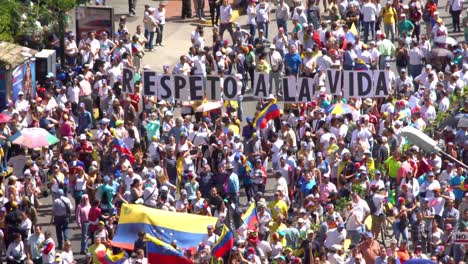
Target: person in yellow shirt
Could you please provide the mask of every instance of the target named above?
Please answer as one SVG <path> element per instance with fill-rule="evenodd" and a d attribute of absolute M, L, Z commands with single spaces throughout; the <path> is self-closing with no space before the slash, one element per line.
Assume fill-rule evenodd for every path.
<path fill-rule="evenodd" d="M 390 36 L 391 33 L 391 38 L 392 42 L 394 42 L 396 33 L 396 25 L 398 20 L 397 15 L 396 9 L 393 6 L 393 2 L 389 0 L 387 3 L 386 7 L 382 9 L 381 14 L 382 12 L 381 16 L 383 17 L 384 28 L 384 32 L 387 37 Z"/>
<path fill-rule="evenodd" d="M 283 199 L 283 195 L 281 191 L 277 190 L 275 193 L 275 200 L 269 203 L 268 208 L 270 209 L 272 218 L 275 219 L 281 214 L 284 218 L 288 218 L 288 206 L 284 200 Z"/>
<path fill-rule="evenodd" d="M 392 188 L 396 186 L 396 181 L 398 173 L 398 171 L 401 165 L 400 157 L 400 153 L 397 151 L 395 151 L 394 154 L 387 159 L 384 164 L 387 171 L 387 174 L 389 177 Z"/>
<path fill-rule="evenodd" d="M 283 222 L 284 219 L 283 215 L 278 215 L 277 218 L 274 218 L 274 221 L 271 221 L 268 226 L 269 228 L 270 237 L 270 241 L 271 241 L 275 240 L 273 239 L 274 235 L 278 236 L 277 232 L 280 231 L 287 229 L 287 227 Z M 284 246 L 285 244 L 286 246 L 286 240 L 283 237 L 281 241 Z M 284 239 L 284 241 L 282 241 L 283 239 Z"/>
<path fill-rule="evenodd" d="M 94 264 L 101 264 L 100 258 L 101 260 L 102 258 L 102 256 L 106 254 L 107 247 L 106 249 L 106 247 L 102 242 L 100 237 L 96 237 L 95 240 L 95 244 L 92 245 L 88 248 L 87 253 L 87 260 L 89 260 L 85 263 Z"/>

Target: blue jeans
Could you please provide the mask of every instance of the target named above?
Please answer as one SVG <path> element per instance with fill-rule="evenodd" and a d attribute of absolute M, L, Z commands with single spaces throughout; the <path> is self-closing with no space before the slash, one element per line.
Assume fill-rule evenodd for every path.
<path fill-rule="evenodd" d="M 154 45 L 154 38 L 155 32 L 149 32 L 148 47 L 151 51 L 153 49 Z"/>
<path fill-rule="evenodd" d="M 351 240 L 351 244 L 358 245 L 361 239 L 361 232 L 358 230 L 349 230 L 347 233 L 348 238 Z"/>
<path fill-rule="evenodd" d="M 253 44 L 254 42 L 255 37 L 256 33 L 256 28 L 258 27 L 254 24 L 249 24 L 249 31 L 251 32 L 249 32 L 251 36 L 249 40 L 249 44 Z"/>
<path fill-rule="evenodd" d="M 408 240 L 408 227 L 403 228 L 405 229 L 400 229 L 399 224 L 399 222 L 395 222 L 393 223 L 393 227 L 395 238 L 398 242 L 401 234 L 403 240 Z"/>
<path fill-rule="evenodd" d="M 258 26 L 258 30 L 263 29 L 264 33 L 264 35 L 267 39 L 268 37 L 268 22 L 259 22 L 257 24 Z"/>
<path fill-rule="evenodd" d="M 63 247 L 63 242 L 65 239 L 65 241 L 70 239 L 69 220 L 67 216 L 54 216 L 54 221 L 56 232 L 58 247 L 61 248 Z"/>
<path fill-rule="evenodd" d="M 287 25 L 287 21 L 282 19 L 279 19 L 276 21 L 277 23 L 278 30 L 281 26 L 284 30 L 284 32 L 287 36 L 288 30 Z"/>
<path fill-rule="evenodd" d="M 364 29 L 364 42 L 366 43 L 368 42 L 369 32 L 370 31 L 372 35 L 372 40 L 375 39 L 375 21 L 373 21 L 367 22 L 363 21 Z"/>
<path fill-rule="evenodd" d="M 87 223 L 82 223 L 81 230 L 81 247 L 80 251 L 85 253 L 88 247 L 88 238 L 89 240 L 88 234 L 89 222 L 85 222 Z"/>

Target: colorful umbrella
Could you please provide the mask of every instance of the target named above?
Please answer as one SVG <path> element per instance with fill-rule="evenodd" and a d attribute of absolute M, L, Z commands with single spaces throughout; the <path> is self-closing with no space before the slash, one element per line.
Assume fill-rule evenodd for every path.
<path fill-rule="evenodd" d="M 0 113 L 0 123 L 6 123 L 10 122 L 11 118 L 12 119 L 10 115 L 9 117 L 9 115 Z"/>
<path fill-rule="evenodd" d="M 348 104 L 341 103 L 337 103 L 337 104 L 332 105 L 327 108 L 326 111 L 327 114 L 332 114 L 339 115 L 350 114 L 356 111 L 356 108 Z"/>
<path fill-rule="evenodd" d="M 16 133 L 10 137 L 10 141 L 12 141 L 12 143 L 20 145 L 24 147 L 31 148 L 31 149 L 53 145 L 59 142 L 58 138 L 48 132 L 44 129 L 40 128 L 26 128 Z"/>

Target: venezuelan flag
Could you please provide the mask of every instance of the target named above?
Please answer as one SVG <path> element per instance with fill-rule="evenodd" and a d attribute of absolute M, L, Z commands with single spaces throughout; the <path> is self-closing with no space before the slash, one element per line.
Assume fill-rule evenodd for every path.
<path fill-rule="evenodd" d="M 103 264 L 120 264 L 124 263 L 127 259 L 128 257 L 125 251 L 121 251 L 120 253 L 114 255 L 112 251 L 112 250 L 109 249 L 103 257 L 101 261 L 102 263 Z"/>
<path fill-rule="evenodd" d="M 146 235 L 146 239 L 148 240 L 148 263 L 170 263 L 191 264 L 194 262 L 187 258 L 174 248 L 170 245 L 150 235 Z"/>
<path fill-rule="evenodd" d="M 113 149 L 116 149 L 123 154 L 127 156 L 130 162 L 131 163 L 132 163 L 136 160 L 135 159 L 133 155 L 122 140 L 117 138 L 114 138 L 112 143 Z"/>
<path fill-rule="evenodd" d="M 212 249 L 212 255 L 219 258 L 224 256 L 224 255 L 230 251 L 234 244 L 234 240 L 232 232 L 224 225 L 223 228 L 221 235 L 218 240 L 215 244 Z"/>
<path fill-rule="evenodd" d="M 133 245 L 139 231 L 142 231 L 167 243 L 175 241 L 180 249 L 190 249 L 198 246 L 200 242 L 204 239 L 207 234 L 207 226 L 216 224 L 218 218 L 191 214 L 173 212 L 155 209 L 143 205 L 133 204 L 124 204 L 121 209 L 121 213 L 117 232 L 112 242 L 112 246 L 122 248 L 128 250 L 133 250 Z"/>
<path fill-rule="evenodd" d="M 256 118 L 254 122 L 255 125 L 258 129 L 258 127 L 262 128 L 262 129 L 266 127 L 268 121 L 278 117 L 280 116 L 280 112 L 278 107 L 277 104 L 277 100 L 276 98 L 270 102 L 259 114 Z"/>
<path fill-rule="evenodd" d="M 253 229 L 258 222 L 257 211 L 255 202 L 252 202 L 250 206 L 243 216 L 241 217 L 244 222 L 245 223 L 246 223 L 249 229 Z"/>

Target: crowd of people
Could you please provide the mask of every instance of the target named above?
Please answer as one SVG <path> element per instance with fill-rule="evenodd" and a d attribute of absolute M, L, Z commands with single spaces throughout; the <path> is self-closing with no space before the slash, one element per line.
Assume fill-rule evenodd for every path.
<path fill-rule="evenodd" d="M 78 39 L 69 31 L 64 47 L 50 44 L 50 48 L 65 52 L 66 60 L 55 75 L 49 72 L 35 95 L 21 92 L 7 104 L 2 113 L 13 118 L 7 123 L 0 123 L 0 174 L 6 177 L 0 192 L 1 263 L 4 257 L 8 263 L 101 263 L 96 253 L 106 247 L 118 253 L 111 241 L 118 227 L 121 204 L 142 204 L 157 209 L 217 217 L 223 222 L 230 206 L 242 212 L 255 202 L 258 222 L 255 228 L 249 229 L 244 225 L 237 230 L 235 245 L 229 254 L 217 260 L 211 256 L 211 249 L 219 237 L 219 228 L 208 225 L 206 237 L 195 251 L 183 251 L 184 255 L 198 263 L 404 263 L 414 258 L 431 260 L 435 263 L 465 263 L 468 259 L 467 244 L 455 243 L 455 232 L 468 232 L 468 129 L 456 123 L 440 126 L 444 118 L 468 114 L 466 91 L 468 84 L 468 17 L 461 0 L 449 0 L 446 4 L 432 0 L 390 1 L 383 6 L 377 1 L 317 1 L 271 2 L 264 0 L 243 2 L 247 15 L 246 26 L 232 20 L 233 8 L 228 0 L 210 1 L 209 5 L 212 27 L 197 26 L 190 36 L 190 47 L 177 63 L 169 62 L 162 67 L 163 74 L 203 75 L 236 74 L 242 82 L 242 94 L 245 98 L 253 87 L 254 72 L 270 73 L 270 97 L 258 100 L 255 114 L 244 111 L 241 95 L 237 101 L 225 100 L 222 108 L 206 112 L 194 112 L 200 101 L 190 104 L 140 95 L 141 80 L 136 79 L 134 94 L 122 94 L 122 68 L 131 66 L 138 72 L 150 68 L 143 57 L 157 46 L 164 52 L 165 3 L 161 1 L 156 9 L 146 4 L 142 22 L 133 33 L 128 29 L 125 17 L 121 17 L 117 32 L 87 32 Z M 327 95 L 325 70 L 330 68 L 349 70 L 387 70 L 391 81 L 390 95 L 386 98 L 343 98 L 342 93 Z M 308 103 L 283 103 L 280 117 L 268 121 L 266 128 L 256 128 L 255 118 L 271 101 L 282 97 L 281 80 L 283 76 L 311 77 L 318 95 Z M 41 127 L 61 140 L 58 144 L 30 150 L 10 142 L 11 136 L 27 127 Z M 449 156 L 423 150 L 403 137 L 401 131 L 407 125 L 430 135 Z M 134 249 L 124 263 L 147 263 L 145 233 L 138 229 Z M 353 111 L 330 115 L 328 108 L 337 103 L 348 104 Z M 445 6 L 452 16 L 452 27 L 446 26 L 439 12 Z M 51 218 L 55 233 L 37 222 L 41 215 Z M 204 3 L 196 1 L 195 15 L 204 20 Z M 73 241 L 70 232 L 75 223 L 80 230 L 80 242 Z M 42 206 L 45 199 L 53 199 L 50 211 Z M 462 28 L 465 41 L 453 42 L 451 37 L 459 37 Z M 79 242 L 80 252 L 73 252 L 72 245 Z M 182 17 L 192 17 L 185 5 Z M 85 255 L 87 260 L 76 261 L 77 255 Z M 177 249 L 177 241 L 165 241 Z M 276 26 L 278 34 L 269 29 Z"/>

